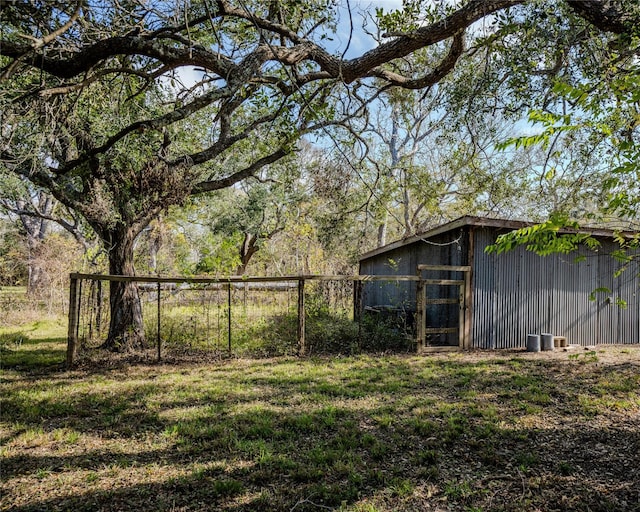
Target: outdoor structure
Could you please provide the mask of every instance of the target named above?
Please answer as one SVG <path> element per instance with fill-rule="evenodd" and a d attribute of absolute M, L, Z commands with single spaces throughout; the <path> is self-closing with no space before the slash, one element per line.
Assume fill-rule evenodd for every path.
<path fill-rule="evenodd" d="M 416 236 L 395 242 L 362 255 L 360 259 L 360 274 L 374 275 L 411 274 L 421 276 L 421 281 L 391 284 L 362 283 L 370 289 L 362 306 L 365 312 L 408 310 L 414 315 L 419 349 L 442 349 L 479 348 L 488 349 L 525 347 L 528 333 L 549 333 L 567 338 L 569 344 L 591 345 L 595 344 L 640 343 L 640 266 L 637 259 L 617 277 L 616 272 L 620 265 L 610 254 L 620 246 L 613 240 L 614 232 L 606 229 L 584 229 L 602 243 L 598 253 L 583 247 L 575 253 L 540 256 L 521 247 L 500 255 L 487 253 L 486 249 L 501 234 L 530 225 L 530 223 L 466 216 Z M 626 308 L 617 304 L 626 301 Z"/>

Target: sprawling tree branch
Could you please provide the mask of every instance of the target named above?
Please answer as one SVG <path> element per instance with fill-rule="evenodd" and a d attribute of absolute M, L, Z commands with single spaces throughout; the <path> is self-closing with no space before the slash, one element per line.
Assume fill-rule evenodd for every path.
<path fill-rule="evenodd" d="M 294 46 L 271 46 L 272 58 L 289 65 L 305 61 L 316 62 L 321 73 L 307 76 L 317 78 L 339 78 L 348 83 L 360 77 L 371 75 L 382 77 L 388 76 L 394 84 L 414 88 L 420 87 L 419 81 L 404 80 L 376 68 L 391 60 L 404 57 L 415 51 L 455 36 L 478 20 L 498 11 L 523 3 L 525 0 L 473 0 L 468 3 L 441 21 L 422 27 L 386 42 L 356 58 L 344 61 L 332 55 L 317 44 L 300 36 L 285 26 L 257 16 L 241 9 L 232 8 L 227 1 L 219 1 L 216 16 L 221 17 L 238 17 L 248 20 L 258 28 L 287 38 Z M 73 51 L 66 50 L 67 57 L 59 57 L 39 51 L 32 64 L 55 76 L 62 78 L 71 78 L 92 69 L 96 64 L 117 55 L 138 55 L 153 58 L 169 66 L 187 65 L 198 66 L 224 77 L 229 76 L 237 67 L 232 60 L 218 52 L 213 52 L 197 45 L 181 48 L 157 38 L 152 34 L 111 37 Z M 628 31 L 634 18 L 618 9 L 610 1 L 586 0 L 568 0 L 568 4 L 582 17 L 601 29 L 618 33 Z M 2 55 L 12 58 L 17 58 L 40 49 L 40 46 L 26 45 L 6 40 L 1 50 Z M 458 48 L 460 43 L 454 42 L 453 48 Z M 204 17 L 192 23 L 206 21 Z M 443 73 L 448 69 L 447 62 Z"/>
<path fill-rule="evenodd" d="M 317 35 L 322 27 L 333 31 L 329 13 L 307 8 L 305 2 L 245 2 L 241 0 L 211 0 L 207 2 L 127 2 L 104 0 L 105 5 L 79 0 L 69 7 L 57 1 L 41 0 L 37 10 L 28 2 L 1 2 L 3 19 L 3 40 L 0 46 L 0 105 L 0 166 L 45 190 L 70 209 L 80 213 L 108 246 L 111 271 L 133 272 L 133 240 L 151 219 L 166 207 L 182 204 L 190 194 L 200 194 L 232 186 L 282 158 L 295 147 L 296 138 L 315 129 L 329 136 L 328 126 L 346 125 L 357 116 L 368 116 L 368 106 L 389 88 L 424 89 L 440 83 L 482 47 L 488 58 L 500 51 L 499 60 L 511 59 L 520 77 L 532 78 L 530 62 L 546 62 L 551 72 L 575 55 L 557 55 L 550 43 L 541 50 L 531 42 L 524 51 L 538 52 L 522 64 L 517 61 L 519 47 L 509 44 L 538 30 L 537 5 L 525 0 L 466 0 L 423 26 L 421 19 L 356 58 L 347 58 Z M 549 0 L 547 7 L 557 14 L 552 28 L 561 34 L 578 28 L 600 43 L 607 39 L 595 30 L 585 30 L 589 22 L 597 29 L 622 34 L 631 32 L 640 15 L 633 0 Z M 516 23 L 495 21 L 480 38 L 473 24 L 501 12 L 514 12 Z M 174 76 L 193 78 L 187 88 L 171 83 Z M 505 27 L 512 31 L 509 37 L 490 37 Z M 474 50 L 465 52 L 465 37 Z M 412 63 L 412 53 L 425 49 Z M 518 31 L 520 17 L 526 30 Z M 518 82 L 512 90 L 527 88 Z"/>
<path fill-rule="evenodd" d="M 372 76 L 383 79 L 392 85 L 401 87 L 407 89 L 423 89 L 433 85 L 441 81 L 446 75 L 450 73 L 463 53 L 464 49 L 464 32 L 462 31 L 454 35 L 450 50 L 445 58 L 429 73 L 417 79 L 409 79 L 401 75 L 386 70 L 376 69 Z"/>
<path fill-rule="evenodd" d="M 638 17 L 640 14 L 640 6 L 636 1 L 612 0 L 567 0 L 567 4 L 580 16 L 599 29 L 605 32 L 610 32 L 618 34 L 631 33 L 638 30 Z"/>
<path fill-rule="evenodd" d="M 290 152 L 285 148 L 278 148 L 276 151 L 257 160 L 247 167 L 228 176 L 220 179 L 204 181 L 197 184 L 192 188 L 192 194 L 199 194 L 218 190 L 229 187 L 253 175 L 259 170 L 268 165 L 276 162 L 286 156 Z"/>

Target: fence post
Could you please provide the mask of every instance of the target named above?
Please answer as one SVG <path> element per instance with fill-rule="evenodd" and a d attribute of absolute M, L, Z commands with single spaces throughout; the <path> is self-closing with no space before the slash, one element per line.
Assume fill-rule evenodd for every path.
<path fill-rule="evenodd" d="M 362 315 L 363 297 L 362 291 L 363 287 L 362 281 L 358 280 L 353 280 L 354 292 L 354 313 L 353 311 L 354 320 L 360 324 Z"/>
<path fill-rule="evenodd" d="M 471 349 L 471 328 L 472 324 L 471 309 L 471 303 L 473 299 L 471 284 L 471 266 L 468 271 L 464 272 L 464 278 L 465 282 L 464 286 L 465 290 L 464 303 L 465 314 L 464 316 L 465 320 L 464 335 L 464 349 Z"/>
<path fill-rule="evenodd" d="M 102 313 L 102 289 L 101 280 L 97 280 L 97 301 L 96 324 L 96 329 L 98 336 L 100 336 L 102 327 L 101 319 Z"/>
<path fill-rule="evenodd" d="M 417 282 L 416 291 L 416 347 L 418 351 L 424 348 L 425 342 L 425 320 L 426 322 L 425 313 L 425 283 L 422 278 Z M 420 278 L 421 276 L 421 271 L 418 271 Z"/>
<path fill-rule="evenodd" d="M 80 325 L 82 318 L 82 300 L 83 284 L 83 280 L 79 280 L 77 288 L 77 313 L 76 328 L 75 337 L 77 341 L 79 339 Z M 83 325 L 83 338 L 84 336 L 84 323 Z"/>
<path fill-rule="evenodd" d="M 158 280 L 157 287 L 157 359 L 159 363 L 161 360 L 161 284 Z"/>
<path fill-rule="evenodd" d="M 306 352 L 305 327 L 305 299 L 304 294 L 305 280 L 301 277 L 298 281 L 298 311 L 297 334 L 298 339 L 299 355 L 303 356 Z"/>
<path fill-rule="evenodd" d="M 70 276 L 69 301 L 68 324 L 67 355 L 66 353 L 66 366 L 70 369 L 73 365 L 77 351 L 77 343 L 78 311 L 77 288 L 78 280 L 72 273 Z"/>
<path fill-rule="evenodd" d="M 357 344 L 359 349 L 362 347 L 362 327 L 363 305 L 363 285 L 362 281 L 358 280 L 353 280 L 354 304 L 354 309 L 353 313 L 354 321 L 357 322 L 358 328 Z"/>
<path fill-rule="evenodd" d="M 459 286 L 459 295 L 458 300 L 459 304 L 459 316 L 458 323 L 459 327 L 458 332 L 459 337 L 458 342 L 458 346 L 462 349 L 466 348 L 466 313 L 465 304 L 466 292 L 465 287 L 466 281 L 465 279 L 465 284 Z M 467 274 L 465 271 L 465 275 Z"/>
<path fill-rule="evenodd" d="M 232 353 L 232 319 L 231 315 L 232 297 L 232 285 L 230 281 L 227 285 L 227 291 L 228 319 L 228 347 L 229 357 Z"/>
<path fill-rule="evenodd" d="M 89 303 L 88 309 L 89 323 L 89 331 L 88 338 L 90 342 L 93 340 L 93 319 L 95 307 L 94 297 L 95 293 L 96 281 L 92 280 L 91 282 L 88 299 Z"/>

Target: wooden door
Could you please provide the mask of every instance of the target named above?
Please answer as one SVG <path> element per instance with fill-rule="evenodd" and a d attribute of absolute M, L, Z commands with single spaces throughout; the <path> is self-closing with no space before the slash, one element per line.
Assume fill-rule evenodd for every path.
<path fill-rule="evenodd" d="M 419 350 L 456 350 L 468 347 L 469 334 L 468 301 L 467 295 L 469 290 L 471 267 L 465 266 L 430 265 L 418 265 L 417 272 L 420 278 L 417 291 L 417 341 Z"/>

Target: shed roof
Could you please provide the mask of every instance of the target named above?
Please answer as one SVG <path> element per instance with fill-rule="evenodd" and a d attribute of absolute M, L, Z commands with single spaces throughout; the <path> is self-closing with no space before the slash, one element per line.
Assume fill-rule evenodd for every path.
<path fill-rule="evenodd" d="M 386 245 L 367 252 L 360 256 L 359 262 L 367 259 L 432 237 L 468 226 L 483 227 L 490 227 L 515 230 L 530 226 L 536 225 L 536 222 L 472 216 L 463 216 L 454 220 L 418 234 L 398 240 Z M 580 227 L 579 230 L 569 229 L 560 230 L 560 233 L 587 233 L 599 237 L 612 237 L 620 231 L 607 228 L 585 227 Z M 635 236 L 639 232 L 627 231 L 623 231 L 623 236 Z"/>

